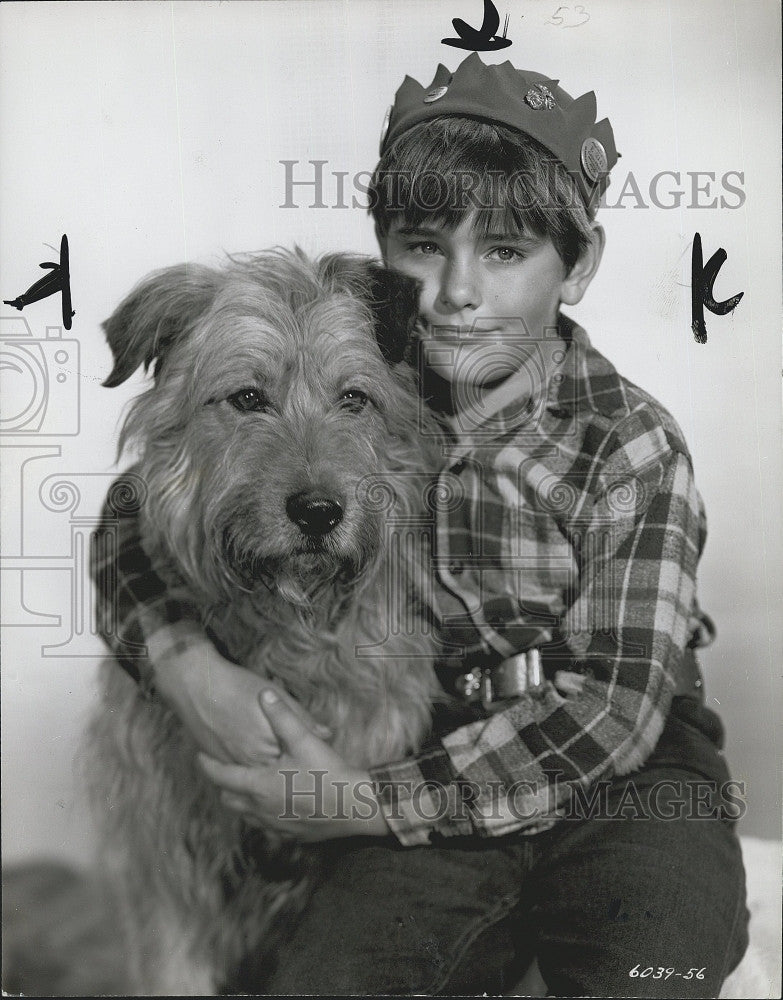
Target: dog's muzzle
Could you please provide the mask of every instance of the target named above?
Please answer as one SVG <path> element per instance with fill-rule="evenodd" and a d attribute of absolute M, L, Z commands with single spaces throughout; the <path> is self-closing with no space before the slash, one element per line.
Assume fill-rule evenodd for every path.
<path fill-rule="evenodd" d="M 335 497 L 329 497 L 318 491 L 303 491 L 288 498 L 286 502 L 286 512 L 289 519 L 308 537 L 320 537 L 330 533 L 340 522 L 343 517 L 343 506 Z"/>

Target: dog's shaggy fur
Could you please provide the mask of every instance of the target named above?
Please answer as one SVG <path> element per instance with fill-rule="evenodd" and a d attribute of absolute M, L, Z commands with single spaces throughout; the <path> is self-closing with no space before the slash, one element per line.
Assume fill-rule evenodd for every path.
<path fill-rule="evenodd" d="M 425 622 L 421 540 L 430 522 L 426 485 L 437 464 L 434 427 L 424 433 L 412 369 L 402 360 L 417 306 L 414 284 L 359 257 L 334 254 L 312 262 L 299 252 L 272 251 L 230 260 L 223 269 L 184 265 L 153 274 L 134 290 L 104 325 L 116 362 L 106 385 L 118 385 L 142 364 L 155 366 L 154 384 L 132 405 L 121 439 L 138 447 L 146 495 L 141 512 L 142 537 L 159 573 L 200 607 L 205 622 L 237 662 L 279 682 L 334 734 L 333 744 L 350 762 L 364 767 L 399 758 L 422 743 L 438 689 L 432 666 L 434 644 Z M 219 805 L 215 791 L 195 767 L 193 744 L 176 718 L 160 702 L 144 700 L 122 671 L 110 660 L 102 668 L 103 701 L 90 730 L 96 804 L 126 916 L 139 993 L 209 994 L 226 984 L 245 953 L 259 952 L 284 914 L 305 900 L 310 849 L 266 841 L 249 852 L 249 828 Z"/>

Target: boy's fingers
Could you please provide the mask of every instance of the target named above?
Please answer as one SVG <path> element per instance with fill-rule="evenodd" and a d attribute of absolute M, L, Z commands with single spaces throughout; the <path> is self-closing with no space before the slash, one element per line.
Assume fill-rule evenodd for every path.
<path fill-rule="evenodd" d="M 200 752 L 197 756 L 198 764 L 210 780 L 229 791 L 241 794 L 257 794 L 259 790 L 262 764 L 250 767 L 234 764 L 225 764 Z"/>
<path fill-rule="evenodd" d="M 296 711 L 282 698 L 277 690 L 272 688 L 266 688 L 261 693 L 259 701 L 270 726 L 278 740 L 284 750 L 295 751 L 314 737 L 309 727 Z"/>
<path fill-rule="evenodd" d="M 332 735 L 331 729 L 327 726 L 317 722 L 312 718 L 298 701 L 286 692 L 276 688 L 274 689 L 279 696 L 303 722 L 309 730 L 319 738 L 325 740 L 329 739 Z"/>

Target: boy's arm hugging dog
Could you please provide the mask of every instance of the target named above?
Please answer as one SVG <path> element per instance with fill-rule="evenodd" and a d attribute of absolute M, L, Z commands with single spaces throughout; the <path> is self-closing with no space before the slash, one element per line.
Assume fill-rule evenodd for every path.
<path fill-rule="evenodd" d="M 397 716 L 415 715 L 395 755 L 359 754 L 323 715 L 298 705 L 295 667 L 265 659 L 265 675 L 245 670 L 248 652 L 231 632 L 247 625 L 211 606 L 176 571 L 147 555 L 139 514 L 106 506 L 118 550 L 95 542 L 93 564 L 101 634 L 148 701 L 170 705 L 202 752 L 202 768 L 222 791 L 226 810 L 299 841 L 332 840 L 330 876 L 316 889 L 289 944 L 281 948 L 269 989 L 281 993 L 507 991 L 535 955 L 549 994 L 674 996 L 678 973 L 700 968 L 693 996 L 715 996 L 747 945 L 743 874 L 720 720 L 706 705 L 695 649 L 709 640 L 714 626 L 698 606 L 695 581 L 707 527 L 687 445 L 676 422 L 655 399 L 620 375 L 560 307 L 578 305 L 600 265 L 605 236 L 594 215 L 618 155 L 608 120 L 597 121 L 594 93 L 575 100 L 551 78 L 503 64 L 487 67 L 474 52 L 453 73 L 441 64 L 428 88 L 407 76 L 390 109 L 370 190 L 376 232 L 385 264 L 365 290 L 383 363 L 407 379 L 418 360 L 417 394 L 428 404 L 398 415 L 403 438 L 417 419 L 422 445 L 407 456 L 431 461 L 431 548 L 417 564 L 425 579 L 419 594 L 433 626 L 436 688 L 426 681 L 377 707 L 379 725 L 404 729 Z M 161 314 L 135 327 L 121 307 L 106 326 L 118 364 L 107 385 L 125 379 L 143 362 L 188 385 L 187 355 L 167 356 L 173 303 L 160 299 Z M 345 513 L 336 497 L 282 497 L 290 529 L 321 545 Z M 245 498 L 236 507 L 240 527 L 218 520 L 214 533 L 234 553 L 254 515 Z M 187 310 L 215 309 L 214 274 L 195 272 Z M 281 413 L 270 394 L 251 387 L 226 398 L 237 408 Z M 278 556 L 252 568 L 246 603 L 279 572 Z M 346 388 L 344 405 L 363 412 L 375 389 L 369 376 Z M 172 498 L 188 470 L 171 448 L 163 459 Z M 174 512 L 184 549 L 192 546 L 192 510 L 183 504 Z M 348 945 L 340 950 L 325 926 L 349 910 Z M 414 916 L 427 903 L 424 931 L 437 941 L 436 958 L 423 947 Z M 672 973 L 630 983 L 629 971 L 640 962 Z M 281 369 L 281 394 L 303 391 L 289 371 Z M 305 775 L 322 781 L 319 816 Z M 146 287 L 146 303 L 177 283 Z M 411 399 L 389 395 L 384 415 Z"/>

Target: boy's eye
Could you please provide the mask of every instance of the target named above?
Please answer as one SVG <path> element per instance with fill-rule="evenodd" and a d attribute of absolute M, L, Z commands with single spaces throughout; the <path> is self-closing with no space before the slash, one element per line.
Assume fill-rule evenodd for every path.
<path fill-rule="evenodd" d="M 253 387 L 246 387 L 227 397 L 227 401 L 236 409 L 241 412 L 262 412 L 268 409 L 269 403 L 260 391 Z"/>
<path fill-rule="evenodd" d="M 360 390 L 356 389 L 348 389 L 340 395 L 339 400 L 340 407 L 348 412 L 357 413 L 361 412 L 367 405 L 369 401 L 367 394 Z"/>
<path fill-rule="evenodd" d="M 509 246 L 499 246 L 489 252 L 497 257 L 495 258 L 503 262 L 509 262 L 524 259 L 524 255 L 519 249 Z"/>
<path fill-rule="evenodd" d="M 418 241 L 420 242 L 410 244 L 408 247 L 409 251 L 416 252 L 425 255 L 433 255 L 439 252 L 439 248 L 437 244 L 431 241 Z"/>

